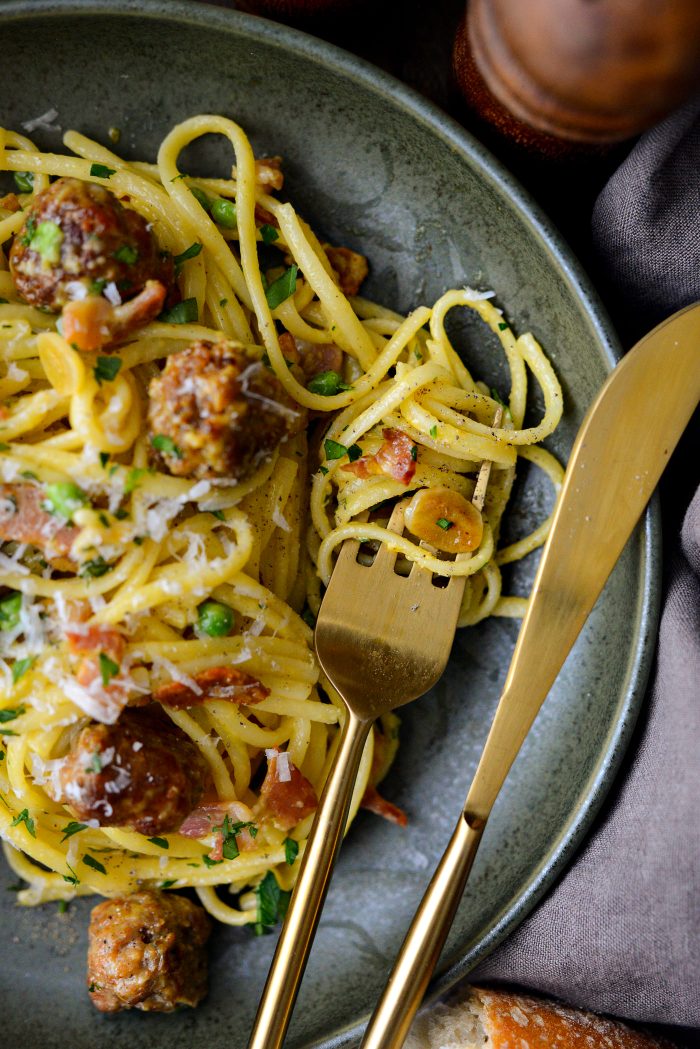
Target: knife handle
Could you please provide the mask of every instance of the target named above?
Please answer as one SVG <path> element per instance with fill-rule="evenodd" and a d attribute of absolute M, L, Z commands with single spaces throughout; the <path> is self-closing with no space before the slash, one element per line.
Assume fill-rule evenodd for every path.
<path fill-rule="evenodd" d="M 402 1045 L 425 992 L 452 923 L 479 845 L 485 824 L 481 821 L 470 820 L 464 811 L 460 816 L 450 841 L 434 874 L 404 941 L 385 989 L 366 1030 L 360 1049 L 391 1049 Z"/>

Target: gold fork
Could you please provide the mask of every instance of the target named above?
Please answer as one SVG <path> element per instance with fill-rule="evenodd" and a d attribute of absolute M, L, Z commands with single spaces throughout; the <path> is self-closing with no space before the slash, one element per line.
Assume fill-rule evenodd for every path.
<path fill-rule="evenodd" d="M 359 540 L 346 540 L 341 549 L 320 609 L 315 630 L 315 648 L 322 668 L 346 704 L 346 716 L 337 750 L 307 845 L 258 1011 L 248 1049 L 278 1049 L 284 1039 L 346 824 L 352 793 L 363 751 L 371 726 L 378 717 L 426 693 L 442 675 L 449 657 L 467 577 L 451 576 L 445 586 L 434 585 L 433 574 L 414 563 L 407 577 L 396 572 L 397 552 L 383 542 L 370 566 L 358 563 Z M 482 511 L 492 463 L 482 463 L 471 502 Z M 401 535 L 408 498 L 396 505 L 388 522 L 389 530 Z M 502 409 L 498 409 L 492 425 L 500 425 Z"/>

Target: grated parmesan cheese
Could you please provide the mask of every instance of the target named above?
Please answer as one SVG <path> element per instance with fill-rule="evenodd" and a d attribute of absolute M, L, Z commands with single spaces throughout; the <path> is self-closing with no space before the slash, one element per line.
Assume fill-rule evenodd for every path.
<path fill-rule="evenodd" d="M 277 755 L 277 774 L 280 782 L 291 782 L 291 765 L 289 755 L 287 752 L 283 751 Z"/>
<path fill-rule="evenodd" d="M 114 306 L 118 306 L 122 304 L 122 298 L 115 282 L 111 281 L 104 287 L 103 292 L 104 297 Z"/>
<path fill-rule="evenodd" d="M 52 107 L 43 114 L 37 117 L 22 123 L 22 128 L 30 133 L 39 128 L 43 130 L 54 131 L 60 131 L 62 126 L 53 124 L 59 114 L 57 110 Z"/>

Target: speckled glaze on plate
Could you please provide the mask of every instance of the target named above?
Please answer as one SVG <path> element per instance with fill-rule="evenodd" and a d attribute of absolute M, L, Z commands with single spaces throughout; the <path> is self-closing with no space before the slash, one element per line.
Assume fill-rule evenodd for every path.
<path fill-rule="evenodd" d="M 550 447 L 564 457 L 587 406 L 617 356 L 616 343 L 591 288 L 567 249 L 517 184 L 463 129 L 405 87 L 352 56 L 288 28 L 221 9 L 167 0 L 87 0 L 79 2 L 9 0 L 0 11 L 4 71 L 0 124 L 12 128 L 55 107 L 62 129 L 74 127 L 106 143 L 108 126 L 120 126 L 125 155 L 151 158 L 170 124 L 200 111 L 222 112 L 245 126 L 259 154 L 281 153 L 285 158 L 286 192 L 324 237 L 365 251 L 373 268 L 365 293 L 401 311 L 432 301 L 450 285 L 492 288 L 517 331 L 531 329 L 544 345 L 565 387 L 566 416 Z M 462 975 L 524 917 L 571 856 L 611 782 L 641 703 L 656 629 L 659 526 L 653 512 L 635 533 L 533 728 L 496 805 L 433 988 L 442 990 Z M 359 817 L 344 847 L 290 1032 L 288 1046 L 346 1046 L 355 1041 L 459 811 L 503 681 L 517 631 L 514 621 L 493 620 L 460 634 L 447 673 L 434 692 L 404 711 L 402 747 L 385 792 L 410 812 L 406 831 L 364 813 Z M 104 1018 L 94 1012 L 83 989 L 88 901 L 75 902 L 64 916 L 52 905 L 33 910 L 18 909 L 10 891 L 0 895 L 2 1029 L 7 1049 L 111 1049 L 236 1049 L 245 1045 L 273 949 L 274 937 L 253 938 L 246 930 L 218 929 L 211 945 L 211 995 L 198 1010 L 169 1016 L 130 1014 Z M 455 322 L 455 337 L 478 375 L 503 388 L 506 373 L 494 343 L 469 316 Z M 550 504 L 548 489 L 528 474 L 510 518 L 516 532 Z M 231 156 L 218 140 L 183 158 L 182 169 L 206 172 Z M 514 588 L 526 586 L 535 566 L 525 562 L 511 580 Z M 61 149 L 59 132 L 35 133 L 42 148 Z M 3 865 L 0 889 L 14 880 Z"/>

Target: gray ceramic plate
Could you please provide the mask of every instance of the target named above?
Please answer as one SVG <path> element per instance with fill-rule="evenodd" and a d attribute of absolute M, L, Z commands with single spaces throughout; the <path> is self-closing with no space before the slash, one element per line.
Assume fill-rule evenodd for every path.
<path fill-rule="evenodd" d="M 232 115 L 249 131 L 259 154 L 282 153 L 286 159 L 287 193 L 327 239 L 361 248 L 373 263 L 368 293 L 400 311 L 432 301 L 447 287 L 464 284 L 494 289 L 517 330 L 532 329 L 546 348 L 565 386 L 566 417 L 551 446 L 565 457 L 582 415 L 616 357 L 615 341 L 587 282 L 568 251 L 517 185 L 462 129 L 407 89 L 348 55 L 289 29 L 215 8 L 151 0 L 72 2 L 4 2 L 1 31 L 5 82 L 0 103 L 0 124 L 14 128 L 54 107 L 62 128 L 75 127 L 105 142 L 109 125 L 123 128 L 121 148 L 130 156 L 153 157 L 159 140 L 172 123 L 199 111 Z M 649 517 L 626 551 L 523 749 L 496 807 L 443 958 L 436 987 L 444 988 L 464 973 L 522 919 L 570 857 L 605 793 L 631 731 L 644 688 L 656 623 L 657 525 Z M 405 711 L 402 749 L 385 791 L 411 814 L 405 831 L 363 813 L 344 848 L 295 1015 L 289 1045 L 348 1045 L 368 1011 L 457 816 L 507 668 L 517 629 L 512 621 L 493 620 L 460 636 L 446 677 L 431 694 Z M 4 890 L 1 894 L 3 1038 L 5 1046 L 45 1049 L 109 1046 L 227 1049 L 244 1046 L 275 941 L 223 929 L 213 937 L 210 998 L 197 1011 L 168 1017 L 136 1014 L 104 1019 L 94 1012 L 83 989 L 88 902 L 73 905 L 63 917 L 51 906 L 24 912 Z M 458 335 L 466 356 L 493 386 L 504 385 L 504 370 L 495 346 L 467 319 Z M 548 492 L 528 477 L 512 516 L 518 529 L 547 505 Z M 185 170 L 206 169 L 227 157 L 217 142 L 182 162 Z M 60 149 L 59 133 L 37 133 L 41 146 Z M 534 566 L 523 565 L 512 586 L 525 586 Z"/>

